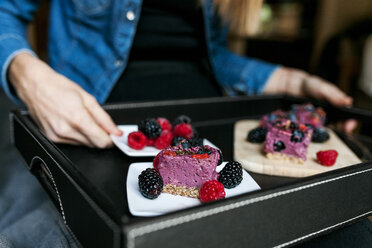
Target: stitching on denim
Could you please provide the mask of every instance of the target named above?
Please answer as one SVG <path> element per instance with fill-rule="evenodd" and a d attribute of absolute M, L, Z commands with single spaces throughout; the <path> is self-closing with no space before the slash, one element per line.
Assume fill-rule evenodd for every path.
<path fill-rule="evenodd" d="M 355 172 L 351 174 L 345 175 L 330 179 L 306 185 L 296 188 L 290 189 L 259 197 L 239 202 L 233 203 L 228 205 L 207 210 L 196 213 L 163 221 L 138 228 L 134 228 L 128 231 L 127 248 L 135 248 L 135 239 L 146 234 L 154 232 L 175 226 L 185 223 L 193 221 L 206 217 L 232 210 L 255 203 L 267 200 L 281 196 L 300 191 L 327 183 L 336 181 L 341 179 L 350 177 L 372 171 L 372 168 L 362 171 Z M 319 231 L 322 232 L 322 230 Z"/>

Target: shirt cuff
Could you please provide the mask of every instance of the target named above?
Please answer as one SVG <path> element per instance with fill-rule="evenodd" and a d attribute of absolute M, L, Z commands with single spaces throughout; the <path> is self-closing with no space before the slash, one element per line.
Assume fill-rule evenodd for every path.
<path fill-rule="evenodd" d="M 243 70 L 241 74 L 241 80 L 240 87 L 243 87 L 238 91 L 242 91 L 248 95 L 253 95 L 262 94 L 262 93 L 267 82 L 272 73 L 280 66 L 278 65 L 269 63 L 258 60 L 255 60 L 248 64 Z"/>
<path fill-rule="evenodd" d="M 2 34 L 0 37 L 0 59 L 1 71 L 1 75 L 0 79 L 1 85 L 5 92 L 12 101 L 19 105 L 23 104 L 22 102 L 16 94 L 16 93 L 9 81 L 7 75 L 9 66 L 14 57 L 21 53 L 28 53 L 36 57 L 38 56 L 31 50 L 29 45 L 22 36 L 15 34 Z"/>

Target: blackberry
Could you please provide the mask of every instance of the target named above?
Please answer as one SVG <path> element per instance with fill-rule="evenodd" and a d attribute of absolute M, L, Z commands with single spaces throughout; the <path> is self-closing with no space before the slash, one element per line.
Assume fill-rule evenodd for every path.
<path fill-rule="evenodd" d="M 230 189 L 235 187 L 240 184 L 243 179 L 243 174 L 242 167 L 240 163 L 235 161 L 229 161 L 225 166 L 219 173 L 219 182 L 221 182 L 224 186 L 226 188 Z"/>
<path fill-rule="evenodd" d="M 203 139 L 199 137 L 195 137 L 195 136 L 188 140 L 188 141 L 191 145 L 192 146 L 203 146 Z"/>
<path fill-rule="evenodd" d="M 163 181 L 161 176 L 157 170 L 153 168 L 146 168 L 148 169 L 142 171 L 140 175 L 138 177 L 138 182 L 141 194 L 145 197 L 149 199 L 153 199 L 157 198 L 160 194 L 163 188 Z"/>
<path fill-rule="evenodd" d="M 315 128 L 313 129 L 312 142 L 318 143 L 322 143 L 326 141 L 330 138 L 329 134 L 325 129 L 321 128 Z"/>
<path fill-rule="evenodd" d="M 256 143 L 260 143 L 264 142 L 266 137 L 267 129 L 262 127 L 258 127 L 256 128 L 251 130 L 248 134 L 247 139 L 249 142 Z"/>
<path fill-rule="evenodd" d="M 160 125 L 155 118 L 147 118 L 149 119 L 142 120 L 138 125 L 138 129 L 144 133 L 147 137 L 151 139 L 156 138 L 160 136 L 162 130 Z"/>
<path fill-rule="evenodd" d="M 171 144 L 172 146 L 176 146 L 180 144 L 184 139 L 185 141 L 185 138 L 180 136 L 175 136 L 172 140 Z"/>
<path fill-rule="evenodd" d="M 191 118 L 185 115 L 181 115 L 177 117 L 173 123 L 173 127 L 174 127 L 179 124 L 181 123 L 185 123 L 190 124 L 191 122 Z"/>
<path fill-rule="evenodd" d="M 285 144 L 281 141 L 279 141 L 275 143 L 274 146 L 274 151 L 279 152 L 285 149 L 286 148 Z"/>
<path fill-rule="evenodd" d="M 304 138 L 304 134 L 303 132 L 298 130 L 294 130 L 292 133 L 291 139 L 290 137 L 291 142 L 297 143 L 298 142 L 302 142 L 303 138 Z"/>

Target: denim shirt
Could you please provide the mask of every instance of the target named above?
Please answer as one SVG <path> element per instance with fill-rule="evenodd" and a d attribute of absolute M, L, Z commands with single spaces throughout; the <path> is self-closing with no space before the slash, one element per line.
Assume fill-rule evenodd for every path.
<path fill-rule="evenodd" d="M 50 5 L 50 10 L 48 42 L 49 65 L 56 71 L 64 75 L 77 83 L 96 98 L 100 103 L 104 103 L 115 83 L 123 72 L 126 66 L 136 30 L 137 23 L 140 16 L 142 0 L 51 0 Z M 254 59 L 240 56 L 230 52 L 227 48 L 226 36 L 229 29 L 219 19 L 213 7 L 212 0 L 205 0 L 202 5 L 204 18 L 206 39 L 209 57 L 216 79 L 229 95 L 234 95 L 243 93 L 249 95 L 261 93 L 268 78 L 278 66 Z M 33 15 L 39 6 L 40 1 L 30 0 L 3 0 L 0 6 L 0 53 L 1 85 L 9 97 L 17 103 L 21 103 L 17 96 L 12 93 L 7 78 L 7 70 L 12 59 L 19 53 L 28 52 L 36 56 L 31 49 L 27 41 L 26 30 L 27 24 L 32 21 Z"/>

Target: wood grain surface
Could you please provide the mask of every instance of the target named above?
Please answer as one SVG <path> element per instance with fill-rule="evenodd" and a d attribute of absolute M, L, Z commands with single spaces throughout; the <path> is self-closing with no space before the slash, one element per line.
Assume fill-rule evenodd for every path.
<path fill-rule="evenodd" d="M 332 130 L 327 129 L 330 135 L 330 139 L 323 143 L 311 143 L 308 148 L 307 155 L 307 161 L 303 164 L 298 164 L 293 162 L 268 159 L 263 152 L 263 144 L 257 144 L 251 143 L 246 140 L 248 132 L 254 128 L 258 127 L 259 122 L 256 120 L 244 120 L 236 122 L 234 130 L 234 159 L 240 162 L 245 169 L 252 172 L 269 175 L 292 177 L 304 177 L 337 169 L 362 162 L 343 142 Z M 330 149 L 335 149 L 339 154 L 337 159 L 335 165 L 329 167 L 320 165 L 316 159 L 316 153 L 320 150 L 327 150 Z"/>

